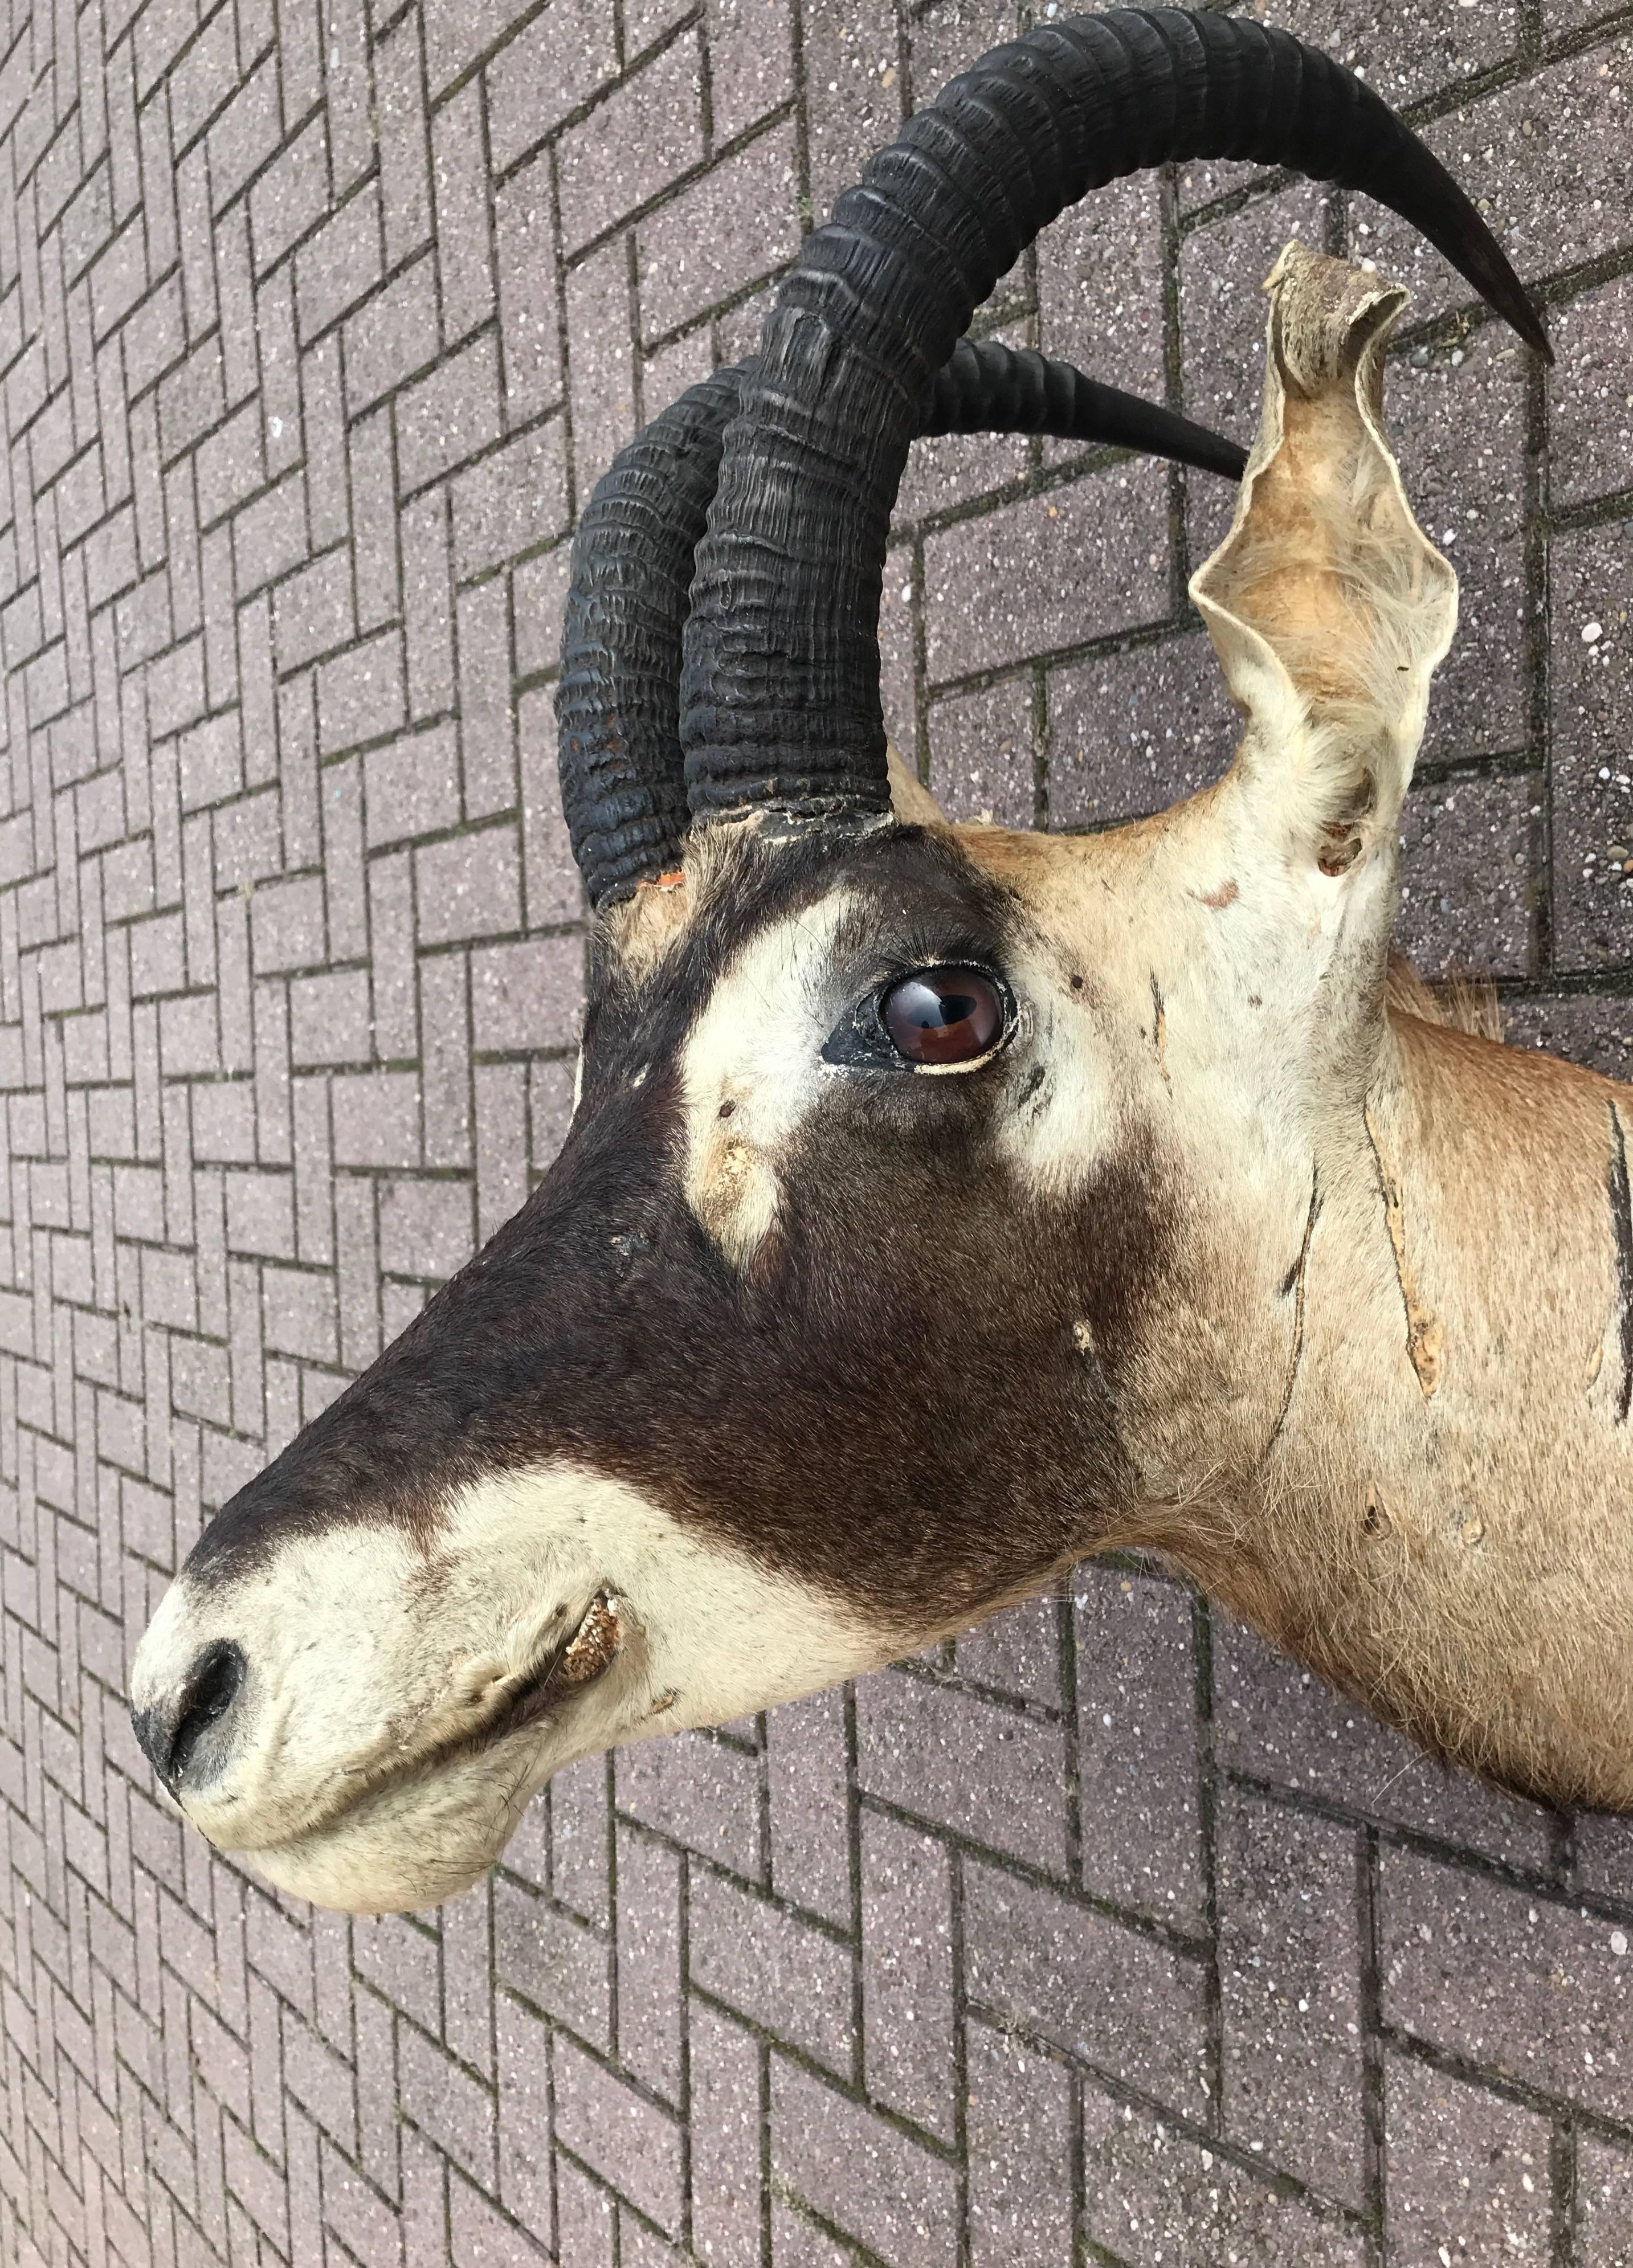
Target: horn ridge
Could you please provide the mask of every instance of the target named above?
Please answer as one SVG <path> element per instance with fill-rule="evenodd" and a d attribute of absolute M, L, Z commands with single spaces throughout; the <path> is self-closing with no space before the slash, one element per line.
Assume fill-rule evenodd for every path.
<path fill-rule="evenodd" d="M 990 430 L 1084 439 L 1159 456 L 1240 480 L 1247 455 L 1237 445 L 1162 407 L 1092 379 L 1072 365 L 996 342 L 961 339 L 934 381 L 930 409 L 919 424 L 919 436 Z"/>
<path fill-rule="evenodd" d="M 696 541 L 714 488 L 725 424 L 738 401 L 739 371 L 730 368 L 692 387 L 622 450 L 592 493 L 574 537 L 556 699 L 559 782 L 572 851 L 596 907 L 679 863 L 688 813 L 674 737 L 674 689 L 680 661 L 680 633 Z"/>
<path fill-rule="evenodd" d="M 572 847 L 592 905 L 600 910 L 679 864 L 688 816 L 678 727 L 678 677 L 693 556 L 703 534 L 725 428 L 736 409 L 743 368 L 724 367 L 680 397 L 622 451 L 591 497 L 574 542 L 556 703 L 561 789 Z M 1225 438 L 1140 398 L 1091 380 L 1070 364 L 993 342 L 961 341 L 935 382 L 916 426 L 920 432 L 1027 431 L 1144 451 L 1240 479 L 1247 453 Z M 795 772 L 772 780 L 774 795 L 793 798 L 804 776 Z"/>
<path fill-rule="evenodd" d="M 848 802 L 861 815 L 887 804 L 876 630 L 886 539 L 917 409 L 973 312 L 1039 231 L 1091 188 L 1171 158 L 1247 157 L 1369 193 L 1413 222 L 1539 352 L 1547 341 L 1516 276 L 1475 208 L 1432 155 L 1363 81 L 1288 34 L 1229 15 L 1134 9 L 1058 21 L 990 52 L 909 122 L 809 239 L 782 286 L 726 438 L 706 536 L 698 549 L 681 676 L 681 734 L 693 817 L 728 815 L 761 805 Z"/>

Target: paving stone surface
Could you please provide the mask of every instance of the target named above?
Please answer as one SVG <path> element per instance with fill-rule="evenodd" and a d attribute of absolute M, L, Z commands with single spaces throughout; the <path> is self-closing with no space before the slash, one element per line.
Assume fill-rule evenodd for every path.
<path fill-rule="evenodd" d="M 572 518 L 615 447 L 694 378 L 752 346 L 776 271 L 875 146 L 954 69 L 1046 8 L 987 0 L 44 0 L 5 11 L 0 66 L 0 2262 L 412 2268 L 553 2260 L 568 2268 L 1397 2267 L 1633 2264 L 1633 1828 L 1508 1803 L 1432 1767 L 1159 1574 L 1110 1564 L 932 1656 L 756 1721 L 573 1767 L 537 1802 L 491 1881 L 439 1913 L 350 1923 L 272 1896 L 157 1808 L 121 1701 L 129 1649 L 201 1523 L 406 1322 L 548 1167 L 569 1115 L 585 925 L 555 800 L 551 688 Z M 1406 103 L 1494 212 L 1550 311 L 1560 360 L 1542 373 L 1378 211 L 1248 168 L 1191 166 L 1065 217 L 1004 284 L 981 322 L 1246 431 L 1256 394 L 1262 275 L 1287 232 L 1400 263 L 1422 292 L 1391 377 L 1409 486 L 1464 574 L 1464 624 L 1405 819 L 1404 936 L 1427 973 L 1494 972 L 1515 1037 L 1621 1070 L 1633 1035 L 1633 23 L 1599 0 L 1290 0 L 1284 15 Z M 1228 504 L 1217 485 L 1053 444 L 941 441 L 915 456 L 886 582 L 884 681 L 895 738 L 956 813 L 1080 829 L 1155 808 L 1221 770 L 1230 718 L 1183 586 Z"/>

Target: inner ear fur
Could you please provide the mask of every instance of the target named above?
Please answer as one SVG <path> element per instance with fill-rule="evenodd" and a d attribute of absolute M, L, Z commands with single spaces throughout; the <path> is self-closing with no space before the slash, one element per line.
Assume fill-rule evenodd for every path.
<path fill-rule="evenodd" d="M 1247 726 L 1235 771 L 1250 793 L 1264 786 L 1267 823 L 1288 836 L 1286 849 L 1338 875 L 1393 834 L 1423 730 L 1431 680 L 1454 633 L 1457 576 L 1416 523 L 1382 425 L 1383 348 L 1409 294 L 1380 276 L 1313 253 L 1295 240 L 1284 248 L 1265 284 L 1271 299 L 1262 420 L 1228 535 L 1189 585 Z"/>

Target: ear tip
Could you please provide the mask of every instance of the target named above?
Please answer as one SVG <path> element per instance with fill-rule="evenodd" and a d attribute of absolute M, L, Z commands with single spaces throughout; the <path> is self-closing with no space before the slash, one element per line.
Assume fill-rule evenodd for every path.
<path fill-rule="evenodd" d="M 1270 351 L 1284 381 L 1300 394 L 1313 394 L 1350 379 L 1369 350 L 1377 351 L 1411 297 L 1406 286 L 1375 269 L 1316 253 L 1295 239 L 1284 247 L 1263 286 L 1271 298 Z"/>

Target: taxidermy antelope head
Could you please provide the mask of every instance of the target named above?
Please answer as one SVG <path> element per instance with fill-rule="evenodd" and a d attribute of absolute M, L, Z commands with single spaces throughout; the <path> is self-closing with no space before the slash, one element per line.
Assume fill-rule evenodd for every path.
<path fill-rule="evenodd" d="M 1104 431 L 1228 466 L 1230 451 L 1037 362 L 956 347 L 972 312 L 1044 224 L 1094 184 L 1170 158 L 1248 157 L 1363 188 L 1419 226 L 1540 352 L 1542 331 L 1487 228 L 1436 162 L 1363 84 L 1288 35 L 1234 17 L 1133 11 L 1052 25 L 987 56 L 911 122 L 804 247 L 749 365 L 698 387 L 623 453 L 580 529 L 560 705 L 563 798 L 597 921 L 577 1110 L 561 1158 L 527 1204 L 380 1359 L 216 1517 L 169 1592 L 136 1655 L 132 1690 L 142 1745 L 188 1819 L 291 1892 L 359 1910 L 432 1903 L 476 1878 L 553 1769 L 611 1744 L 754 1711 L 923 1647 L 1112 1544 L 1163 1553 L 1293 1653 L 1441 1755 L 1555 1800 L 1633 1805 L 1633 1250 L 1622 1089 L 1467 1035 L 1387 997 L 1398 816 L 1456 606 L 1453 572 L 1416 526 L 1381 427 L 1381 355 L 1402 291 L 1291 246 L 1273 274 L 1264 414 L 1229 537 L 1192 585 L 1245 724 L 1233 769 L 1162 818 L 1080 839 L 950 827 L 886 758 L 875 634 L 888 518 L 911 438 L 930 421 Z"/>

